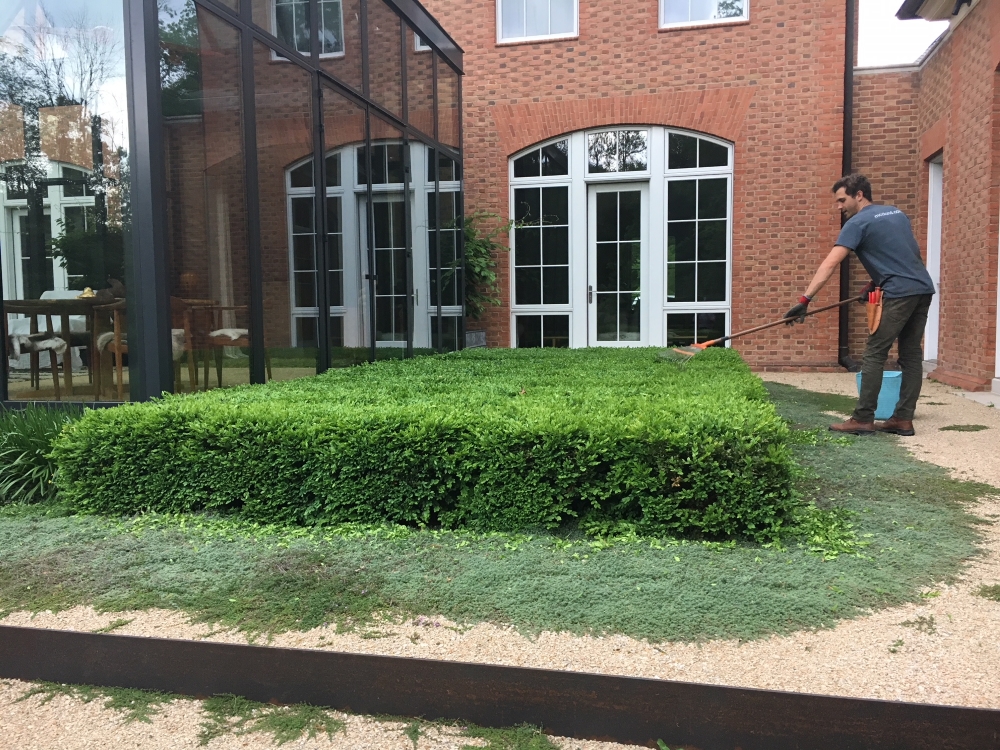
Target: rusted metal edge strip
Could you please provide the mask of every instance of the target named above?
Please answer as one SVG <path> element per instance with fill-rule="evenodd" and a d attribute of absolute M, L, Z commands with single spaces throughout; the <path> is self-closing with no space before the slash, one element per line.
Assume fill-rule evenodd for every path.
<path fill-rule="evenodd" d="M 198 696 L 231 693 L 261 702 L 306 703 L 366 714 L 384 714 L 467 721 L 495 728 L 531 723 L 553 734 L 655 747 L 659 738 L 671 748 L 707 750 L 1000 750 L 1000 711 L 790 693 L 617 676 L 361 654 L 277 648 L 0 626 L 0 677 L 146 689 Z"/>

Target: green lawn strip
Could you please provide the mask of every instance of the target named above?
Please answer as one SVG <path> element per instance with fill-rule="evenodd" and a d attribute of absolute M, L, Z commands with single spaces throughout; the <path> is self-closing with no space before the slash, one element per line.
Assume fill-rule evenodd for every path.
<path fill-rule="evenodd" d="M 459 622 L 512 624 L 527 634 L 556 629 L 581 634 L 620 633 L 653 641 L 751 638 L 829 625 L 874 609 L 917 599 L 920 588 L 954 576 L 975 551 L 977 519 L 966 512 L 966 504 L 995 489 L 950 479 L 945 470 L 912 458 L 895 437 L 837 437 L 826 431 L 826 410 L 849 411 L 851 399 L 768 385 L 780 412 L 794 426 L 794 451 L 801 467 L 797 492 L 817 509 L 805 513 L 800 535 L 769 546 L 680 539 L 651 540 L 619 528 L 611 541 L 587 538 L 577 529 L 514 535 L 417 531 L 399 527 L 265 528 L 227 518 L 142 516 L 123 520 L 50 514 L 44 506 L 0 511 L 0 611 L 61 609 L 86 602 L 105 612 L 160 607 L 185 611 L 195 620 L 235 627 L 256 635 L 328 625 L 365 630 L 381 613 L 393 616 L 442 615 Z"/>
<path fill-rule="evenodd" d="M 230 734 L 240 736 L 255 733 L 269 734 L 276 745 L 282 745 L 302 739 L 325 735 L 329 737 L 346 729 L 346 723 L 332 715 L 330 709 L 304 704 L 276 705 L 257 702 L 233 695 L 219 695 L 200 701 L 203 717 L 199 733 L 199 745 L 207 745 L 215 738 Z M 61 695 L 86 703 L 103 699 L 103 708 L 120 712 L 125 723 L 141 722 L 150 723 L 163 706 L 178 700 L 194 700 L 181 695 L 152 691 L 45 682 L 37 682 L 17 698 L 18 703 L 40 695 L 43 705 Z M 455 727 L 461 737 L 485 739 L 490 750 L 554 750 L 557 746 L 537 728 L 526 725 L 517 727 L 496 729 L 480 727 L 466 723 L 436 722 L 393 716 L 370 716 L 375 721 L 407 724 L 402 731 L 413 743 L 414 750 L 419 750 L 421 737 L 432 727 Z"/>

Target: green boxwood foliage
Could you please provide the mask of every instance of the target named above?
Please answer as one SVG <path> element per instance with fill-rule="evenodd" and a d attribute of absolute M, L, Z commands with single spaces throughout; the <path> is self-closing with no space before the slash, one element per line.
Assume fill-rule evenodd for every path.
<path fill-rule="evenodd" d="M 297 523 L 382 522 L 506 531 L 559 525 L 572 518 L 634 522 L 646 533 L 774 538 L 794 508 L 787 426 L 776 413 L 761 383 L 732 350 L 710 349 L 684 364 L 666 361 L 652 349 L 594 349 L 586 350 L 470 350 L 444 356 L 380 362 L 293 381 L 215 391 L 90 412 L 66 429 L 54 444 L 58 485 L 65 500 L 81 512 L 120 514 L 209 510 L 238 513 L 251 520 Z"/>

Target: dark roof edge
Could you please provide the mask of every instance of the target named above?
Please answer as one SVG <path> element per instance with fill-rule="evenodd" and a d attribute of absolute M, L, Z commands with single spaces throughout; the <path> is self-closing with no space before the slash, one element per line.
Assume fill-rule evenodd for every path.
<path fill-rule="evenodd" d="M 463 72 L 463 50 L 447 32 L 436 18 L 417 0 L 386 0 L 387 4 L 394 8 L 406 21 L 425 43 L 429 43 L 460 72 Z"/>
<path fill-rule="evenodd" d="M 923 4 L 925 0 L 905 0 L 895 14 L 897 19 L 902 20 L 911 20 L 919 18 L 918 12 Z"/>

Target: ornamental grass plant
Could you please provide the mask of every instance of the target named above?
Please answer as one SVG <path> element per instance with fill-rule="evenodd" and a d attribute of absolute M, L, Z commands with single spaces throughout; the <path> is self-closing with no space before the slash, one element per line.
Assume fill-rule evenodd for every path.
<path fill-rule="evenodd" d="M 470 350 L 447 355 L 365 365 L 292 381 L 214 391 L 91 412 L 65 429 L 53 445 L 61 498 L 80 513 L 112 513 L 216 511 L 266 523 L 326 524 L 356 522 L 499 531 L 557 527 L 574 519 L 595 523 L 631 522 L 641 533 L 773 539 L 791 522 L 796 505 L 788 427 L 777 414 L 763 386 L 733 350 L 712 349 L 685 363 L 667 361 L 654 349 L 591 349 L 583 350 Z"/>

